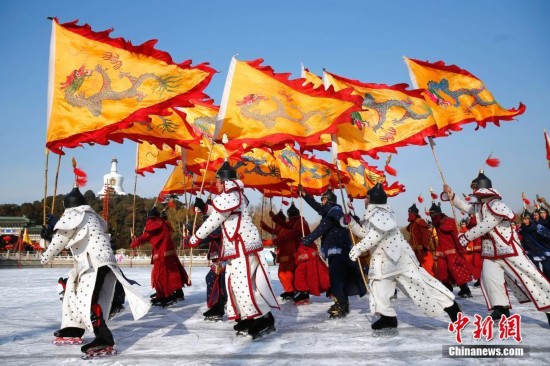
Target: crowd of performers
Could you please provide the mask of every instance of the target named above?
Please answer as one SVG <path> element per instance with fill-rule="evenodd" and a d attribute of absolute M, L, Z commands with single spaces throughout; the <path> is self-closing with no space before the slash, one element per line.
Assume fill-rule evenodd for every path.
<path fill-rule="evenodd" d="M 421 218 L 415 203 L 408 210 L 408 240 L 402 235 L 382 185 L 378 183 L 367 192 L 364 216 L 360 218 L 344 211 L 331 189 L 324 193 L 319 202 L 298 185 L 300 197 L 320 215 L 320 223 L 312 232 L 293 202 L 286 212 L 269 213 L 274 226 L 262 221 L 261 228 L 273 235 L 277 250 L 278 276 L 284 291 L 279 297 L 274 294 L 260 234 L 249 212 L 243 184 L 232 167 L 226 161 L 217 172 L 218 196 L 206 202 L 197 197 L 194 204 L 195 211 L 203 214 L 203 221 L 186 243 L 191 247 L 208 243 L 211 267 L 206 277 L 207 289 L 205 320 L 222 320 L 224 316 L 235 323 L 233 327 L 237 334 L 260 339 L 276 331 L 273 309 L 279 309 L 279 300 L 302 305 L 309 303 L 311 296 L 329 295 L 334 301 L 328 310 L 329 318 L 343 318 L 349 313 L 349 297 L 369 295 L 370 313 L 379 317 L 371 326 L 375 331 L 396 329 L 399 323 L 392 302 L 398 287 L 426 316 L 435 317 L 445 312 L 454 323 L 461 309 L 455 300 L 454 287 L 459 287 L 457 298 L 468 298 L 472 296 L 468 283 L 480 286 L 492 318 L 496 321 L 510 314 L 510 291 L 520 302 L 529 301 L 550 320 L 550 227 L 547 208 L 542 207 L 536 212 L 523 211 L 521 227 L 514 224 L 515 214 L 503 201 L 489 178 L 482 172 L 471 183 L 471 201 L 462 200 L 445 184 L 440 197 L 468 215 L 458 228 L 454 219 L 446 216 L 439 205 L 431 204 L 429 223 Z M 52 242 L 42 256 L 42 263 L 46 264 L 65 248 L 72 250 L 75 266 L 69 273 L 63 298 L 61 328 L 54 333 L 56 344 L 80 344 L 86 330 L 93 332 L 96 338 L 81 348 L 86 354 L 113 354 L 114 337 L 105 323 L 112 309 L 120 308 L 126 296 L 135 320 L 144 316 L 152 305 L 167 306 L 184 299 L 183 287 L 190 285 L 189 277 L 176 254 L 171 227 L 165 215 L 154 207 L 148 214 L 143 234 L 132 239 L 132 249 L 148 242 L 153 247 L 151 283 L 155 292 L 149 302 L 139 295 L 117 265 L 104 220 L 92 210 L 78 189 L 74 188 L 64 199 L 65 210 L 60 220 L 50 220 L 42 234 Z"/>

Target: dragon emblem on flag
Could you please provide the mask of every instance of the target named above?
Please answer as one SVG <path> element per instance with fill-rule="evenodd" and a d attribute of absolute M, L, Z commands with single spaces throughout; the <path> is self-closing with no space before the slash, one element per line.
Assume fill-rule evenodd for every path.
<path fill-rule="evenodd" d="M 164 92 L 175 90 L 180 79 L 174 76 L 159 76 L 152 73 L 145 73 L 138 76 L 137 77 L 126 72 L 119 72 L 119 78 L 125 78 L 132 84 L 126 90 L 118 91 L 113 90 L 111 86 L 111 78 L 103 67 L 99 64 L 95 66 L 95 72 L 101 76 L 102 82 L 100 90 L 92 95 L 86 96 L 85 92 L 79 91 L 86 79 L 92 76 L 94 71 L 90 69 L 86 69 L 84 64 L 80 68 L 72 71 L 61 86 L 64 91 L 65 100 L 72 106 L 82 108 L 87 108 L 93 116 L 97 117 L 101 115 L 103 101 L 110 100 L 119 100 L 129 98 L 134 98 L 139 102 L 147 95 L 139 89 L 145 81 L 150 79 L 157 82 L 156 86 L 151 90 L 152 93 L 157 94 L 160 98 Z"/>
<path fill-rule="evenodd" d="M 494 99 L 486 101 L 481 98 L 480 93 L 486 90 L 484 86 L 477 88 L 463 88 L 455 90 L 451 90 L 447 79 L 443 78 L 440 82 L 430 81 L 427 84 L 427 88 L 431 99 L 437 102 L 441 106 L 445 108 L 451 105 L 451 103 L 447 101 L 441 93 L 443 93 L 452 99 L 454 103 L 452 107 L 460 107 L 460 102 L 459 97 L 465 95 L 472 97 L 473 101 L 471 105 L 465 108 L 468 110 L 477 105 L 482 106 L 489 106 L 497 103 Z"/>
<path fill-rule="evenodd" d="M 240 112 L 244 117 L 261 122 L 267 129 L 273 129 L 277 122 L 277 118 L 282 119 L 297 123 L 304 127 L 306 134 L 311 133 L 311 127 L 306 122 L 316 115 L 323 119 L 327 117 L 325 111 L 315 110 L 307 112 L 303 112 L 299 107 L 291 103 L 292 99 L 290 96 L 284 93 L 278 93 L 281 95 L 268 98 L 260 94 L 253 93 L 247 95 L 241 100 L 236 102 L 236 105 L 240 107 Z M 266 101 L 271 101 L 275 104 L 276 108 L 269 112 L 262 114 L 259 110 L 259 105 Z M 285 105 L 283 103 L 283 99 L 285 99 L 287 103 L 286 105 L 299 115 L 298 118 L 294 116 L 285 109 Z"/>

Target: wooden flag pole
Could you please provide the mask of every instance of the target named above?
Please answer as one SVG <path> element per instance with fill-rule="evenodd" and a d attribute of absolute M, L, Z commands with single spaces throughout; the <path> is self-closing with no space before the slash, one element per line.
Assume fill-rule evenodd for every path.
<path fill-rule="evenodd" d="M 447 186 L 447 184 L 443 173 L 437 156 L 434 149 L 435 143 L 432 137 L 428 137 L 430 146 L 437 166 L 444 185 Z M 457 229 L 459 228 L 459 226 L 457 220 L 457 216 L 455 211 L 455 207 L 451 199 L 451 197 L 449 197 L 449 202 L 451 206 L 453 218 L 454 218 Z"/>
<path fill-rule="evenodd" d="M 44 184 L 44 190 L 43 211 L 43 224 L 45 227 L 46 223 L 47 201 L 47 185 L 48 169 L 49 153 L 49 149 L 46 148 L 45 155 L 45 163 Z"/>
<path fill-rule="evenodd" d="M 58 158 L 56 173 L 55 179 L 53 196 L 52 201 L 51 214 L 53 215 L 54 212 L 56 195 L 58 183 L 58 179 L 59 175 L 61 158 L 61 153 L 60 155 L 59 153 Z"/>
<path fill-rule="evenodd" d="M 303 216 L 303 209 L 302 198 L 301 194 L 298 194 L 298 195 L 300 199 L 300 220 L 301 224 L 302 236 L 305 237 L 305 233 L 304 222 L 302 218 Z M 300 148 L 299 163 L 299 183 L 301 186 L 301 182 L 302 162 L 302 151 Z"/>

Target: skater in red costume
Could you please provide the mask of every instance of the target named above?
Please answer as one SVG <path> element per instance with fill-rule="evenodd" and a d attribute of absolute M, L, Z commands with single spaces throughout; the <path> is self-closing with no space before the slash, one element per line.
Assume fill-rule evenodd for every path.
<path fill-rule="evenodd" d="M 156 294 L 152 300 L 153 305 L 168 306 L 185 298 L 182 289 L 185 285 L 189 285 L 189 280 L 186 272 L 177 255 L 172 237 L 172 228 L 168 220 L 163 217 L 155 206 L 148 213 L 148 215 L 143 234 L 132 239 L 131 248 L 136 248 L 146 242 L 150 243 L 152 247 L 152 260 L 153 268 L 151 274 L 151 282 Z"/>

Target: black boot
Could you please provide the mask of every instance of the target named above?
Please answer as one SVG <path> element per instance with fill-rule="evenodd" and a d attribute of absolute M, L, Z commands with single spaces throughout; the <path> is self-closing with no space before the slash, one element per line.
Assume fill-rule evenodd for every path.
<path fill-rule="evenodd" d="M 296 292 L 296 294 L 294 297 L 294 301 L 296 305 L 306 304 L 309 303 L 309 292 L 307 291 L 298 291 L 300 292 Z"/>
<path fill-rule="evenodd" d="M 381 315 L 381 318 L 371 325 L 372 330 L 378 330 L 386 328 L 397 328 L 398 324 L 397 318 L 396 317 L 392 317 Z"/>
<path fill-rule="evenodd" d="M 461 298 L 472 298 L 472 295 L 470 290 L 467 284 L 464 284 L 458 287 L 460 287 L 460 290 L 457 295 Z"/>
<path fill-rule="evenodd" d="M 550 326 L 550 313 L 546 313 L 547 319 Z"/>
<path fill-rule="evenodd" d="M 473 286 L 476 287 L 480 287 L 481 283 L 480 284 L 480 279 L 478 279 L 474 284 Z"/>
<path fill-rule="evenodd" d="M 105 348 L 114 346 L 114 340 L 111 332 L 107 326 L 104 320 L 103 315 L 101 308 L 97 303 L 92 305 L 91 319 L 94 331 L 95 339 L 91 342 L 81 347 L 81 351 L 85 353 L 89 351 L 99 350 Z"/>
<path fill-rule="evenodd" d="M 68 327 L 60 329 L 54 332 L 54 336 L 56 337 L 71 338 L 80 338 L 84 335 L 85 331 L 85 329 L 74 327 Z"/>
<path fill-rule="evenodd" d="M 268 334 L 272 333 L 276 330 L 274 326 L 274 318 L 271 312 L 269 312 L 263 316 L 259 318 L 254 319 L 250 326 L 248 330 L 248 334 L 252 336 L 254 340 L 255 339 L 262 338 Z"/>
<path fill-rule="evenodd" d="M 246 319 L 242 320 L 238 320 L 236 325 L 234 325 L 233 329 L 239 334 L 248 333 L 249 328 L 253 321 L 253 319 Z"/>
<path fill-rule="evenodd" d="M 452 322 L 456 322 L 458 318 L 458 313 L 462 311 L 461 310 L 459 306 L 456 301 L 455 301 L 452 306 L 445 308 L 444 310 L 449 316 Z"/>
<path fill-rule="evenodd" d="M 511 316 L 510 315 L 509 309 L 507 307 L 503 306 L 494 306 L 493 308 L 493 312 L 490 314 L 491 318 L 495 321 L 500 321 L 502 315 L 504 315 L 507 317 Z"/>
<path fill-rule="evenodd" d="M 331 318 L 342 318 L 346 316 L 349 312 L 349 303 L 347 302 L 339 302 L 337 301 L 330 307 L 328 311 L 330 319 Z"/>
<path fill-rule="evenodd" d="M 281 294 L 280 293 L 280 297 L 284 300 L 292 300 L 294 298 L 295 294 L 294 292 L 285 292 Z"/>
<path fill-rule="evenodd" d="M 453 285 L 450 283 L 443 283 L 444 286 L 448 289 L 449 289 L 449 291 L 453 292 Z"/>
<path fill-rule="evenodd" d="M 220 302 L 218 302 L 208 310 L 202 314 L 205 318 L 205 320 L 214 320 L 214 321 L 222 319 L 224 314 L 224 309 L 223 304 L 222 306 Z"/>

